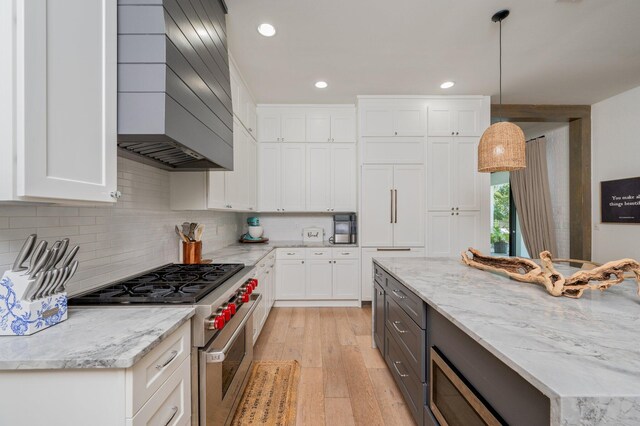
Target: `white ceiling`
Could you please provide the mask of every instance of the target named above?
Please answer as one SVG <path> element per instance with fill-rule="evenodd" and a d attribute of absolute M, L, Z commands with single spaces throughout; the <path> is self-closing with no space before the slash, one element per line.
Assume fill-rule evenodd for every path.
<path fill-rule="evenodd" d="M 640 85 L 640 0 L 363 0 L 226 0 L 229 10 L 227 21 L 230 50 L 259 103 L 332 103 L 355 102 L 356 95 L 377 94 L 491 94 L 497 103 L 498 85 L 498 24 L 491 22 L 490 15 L 503 8 L 511 9 L 511 15 L 503 23 L 503 103 L 561 104 L 591 104 Z M 278 33 L 272 38 L 261 37 L 256 30 L 257 25 L 263 22 L 273 23 Z M 455 88 L 443 90 L 438 85 L 445 80 L 456 80 Z M 329 83 L 328 89 L 315 89 L 314 82 L 322 79 Z"/>

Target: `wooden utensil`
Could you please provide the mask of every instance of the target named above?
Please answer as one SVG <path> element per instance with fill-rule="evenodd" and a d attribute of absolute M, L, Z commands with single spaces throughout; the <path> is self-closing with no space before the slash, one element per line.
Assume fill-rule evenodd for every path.
<path fill-rule="evenodd" d="M 189 240 L 182 231 L 181 232 L 177 225 L 176 224 L 175 229 L 175 231 L 178 236 L 180 237 L 183 242 L 188 243 L 189 241 Z"/>

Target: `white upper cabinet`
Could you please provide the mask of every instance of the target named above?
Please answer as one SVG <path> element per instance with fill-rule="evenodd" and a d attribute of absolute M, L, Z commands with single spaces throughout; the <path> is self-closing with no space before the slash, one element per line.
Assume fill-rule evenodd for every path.
<path fill-rule="evenodd" d="M 73 1 L 42 1 L 3 2 L 0 17 L 1 36 L 0 41 L 6 56 L 0 65 L 0 91 L 4 94 L 0 100 L 0 137 L 3 155 L 0 161 L 3 177 L 0 181 L 0 200 L 51 201 L 70 200 L 94 202 L 114 202 L 116 187 L 116 143 L 117 5 L 117 0 Z"/>
<path fill-rule="evenodd" d="M 305 185 L 306 179 L 306 153 L 305 144 L 295 143 L 283 144 L 281 148 L 280 172 L 281 176 L 281 188 L 280 193 L 281 211 L 293 212 L 300 211 L 305 211 L 306 207 Z"/>
<path fill-rule="evenodd" d="M 384 106 L 372 105 L 367 104 L 362 106 L 361 119 L 361 136 L 424 136 L 426 129 L 425 123 L 426 109 L 424 101 L 395 101 L 386 103 Z"/>
<path fill-rule="evenodd" d="M 357 202 L 356 195 L 356 152 L 354 144 L 307 144 L 307 202 L 306 211 L 350 212 L 355 211 Z"/>
<path fill-rule="evenodd" d="M 325 144 L 308 144 L 306 147 L 307 159 L 306 163 L 307 167 L 306 209 L 312 211 L 330 211 L 332 204 L 332 182 L 331 175 L 332 165 L 331 144 L 323 143 Z"/>
<path fill-rule="evenodd" d="M 260 107 L 258 110 L 258 140 L 261 142 L 305 142 L 306 138 L 306 117 L 304 112 L 296 111 L 292 109 L 276 107 Z"/>
<path fill-rule="evenodd" d="M 428 141 L 427 165 L 428 175 L 428 210 L 435 211 L 481 210 L 481 177 L 477 169 L 477 151 L 478 137 L 430 137 Z"/>
<path fill-rule="evenodd" d="M 429 136 L 481 136 L 487 126 L 483 126 L 483 104 L 485 100 L 478 99 L 476 100 L 450 99 L 448 100 L 437 100 L 429 103 L 428 112 L 428 132 Z"/>
<path fill-rule="evenodd" d="M 259 146 L 258 187 L 258 209 L 261 211 L 280 211 L 280 176 L 281 166 L 280 151 L 281 145 L 277 143 L 261 143 Z"/>
<path fill-rule="evenodd" d="M 306 142 L 331 142 L 331 128 L 332 122 L 330 113 L 321 111 L 316 113 L 315 111 L 307 113 L 306 120 Z"/>
<path fill-rule="evenodd" d="M 355 212 L 357 205 L 357 192 L 356 194 L 357 182 L 356 149 L 354 144 L 336 144 L 331 146 L 331 211 L 340 212 Z"/>
<path fill-rule="evenodd" d="M 306 117 L 306 142 L 341 142 L 350 143 L 356 141 L 355 122 L 355 111 L 351 108 L 334 109 L 326 108 L 314 110 L 308 111 Z"/>
<path fill-rule="evenodd" d="M 250 136 L 255 140 L 257 132 L 257 119 L 256 106 L 251 94 L 240 73 L 232 57 L 230 55 L 230 75 L 232 99 L 233 114 L 237 118 L 247 131 Z"/>

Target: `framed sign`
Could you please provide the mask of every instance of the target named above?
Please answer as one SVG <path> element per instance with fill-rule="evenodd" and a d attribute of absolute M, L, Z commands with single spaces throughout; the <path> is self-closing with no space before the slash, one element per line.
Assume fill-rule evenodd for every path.
<path fill-rule="evenodd" d="M 604 223 L 640 223 L 640 177 L 633 178 L 601 182 L 601 221 Z"/>

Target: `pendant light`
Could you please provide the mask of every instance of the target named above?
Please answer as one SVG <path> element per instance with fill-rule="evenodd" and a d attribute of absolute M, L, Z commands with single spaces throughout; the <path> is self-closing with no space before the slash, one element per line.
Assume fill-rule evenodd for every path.
<path fill-rule="evenodd" d="M 521 128 L 514 124 L 509 122 L 499 122 L 490 126 L 483 134 L 480 140 L 478 148 L 478 171 L 486 173 L 504 171 L 512 171 L 525 168 L 525 137 Z M 509 16 L 509 10 L 502 10 L 492 15 L 492 21 L 500 23 L 500 58 L 499 62 L 500 74 L 500 105 L 502 105 L 502 21 Z"/>

